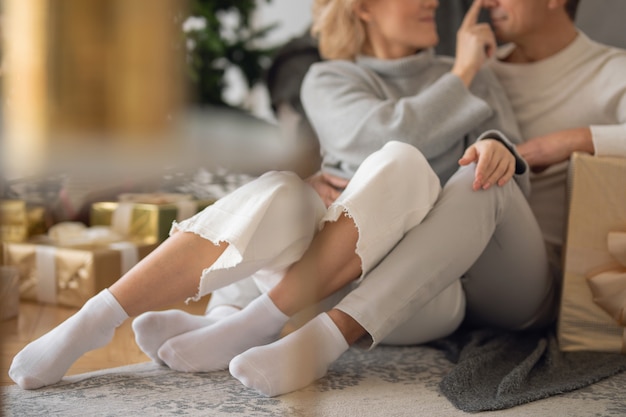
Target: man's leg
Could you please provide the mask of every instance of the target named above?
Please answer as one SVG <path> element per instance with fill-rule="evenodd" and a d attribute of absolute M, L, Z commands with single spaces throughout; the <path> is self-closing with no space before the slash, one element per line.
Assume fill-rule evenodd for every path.
<path fill-rule="evenodd" d="M 537 270 L 542 271 L 546 256 L 541 251 L 543 240 L 526 200 L 517 185 L 512 181 L 502 187 L 492 187 L 488 190 L 474 191 L 470 188 L 474 177 L 474 166 L 462 167 L 447 183 L 437 204 L 422 223 L 410 230 L 394 249 L 363 281 L 360 286 L 345 297 L 336 307 L 364 328 L 373 345 L 381 342 L 391 331 L 417 314 L 430 301 L 456 280 L 463 276 L 477 261 L 495 236 L 501 236 L 500 229 L 509 239 L 498 243 L 507 247 L 509 253 L 517 253 L 519 262 L 512 266 L 533 265 L 513 272 L 513 266 L 507 275 L 497 277 L 499 284 L 497 292 L 491 293 L 493 298 L 520 295 L 525 299 L 517 301 L 516 306 L 528 302 L 527 308 L 518 311 L 516 320 L 532 319 L 546 295 L 546 290 L 550 285 L 550 280 L 544 273 L 536 275 Z M 510 233 L 511 224 L 525 231 L 513 239 Z M 521 293 L 520 286 L 526 290 Z"/>
<path fill-rule="evenodd" d="M 478 259 L 463 276 L 462 280 L 467 302 L 467 322 L 474 325 L 497 327 L 505 329 L 518 330 L 540 327 L 549 324 L 555 318 L 558 292 L 558 281 L 551 271 L 547 253 L 539 227 L 531 210 L 527 204 L 518 203 L 509 205 L 486 248 Z"/>

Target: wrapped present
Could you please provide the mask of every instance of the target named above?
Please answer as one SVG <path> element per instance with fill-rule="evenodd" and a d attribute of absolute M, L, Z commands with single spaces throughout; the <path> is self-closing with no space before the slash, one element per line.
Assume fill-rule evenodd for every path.
<path fill-rule="evenodd" d="M 31 239 L 26 242 L 4 242 L 4 264 L 16 268 L 19 274 L 19 290 L 21 299 L 74 307 L 80 307 L 92 296 L 116 282 L 121 276 L 156 247 L 157 243 L 138 240 L 127 241 L 109 228 L 101 227 L 88 228 L 81 224 L 68 222 L 52 226 L 48 234 Z"/>
<path fill-rule="evenodd" d="M 19 275 L 17 269 L 14 267 L 4 266 L 0 266 L 0 320 L 4 320 L 13 318 L 17 316 L 19 311 Z"/>
<path fill-rule="evenodd" d="M 626 176 L 626 158 L 595 157 L 576 153 L 572 159 L 570 176 L 571 192 L 564 265 L 564 277 L 557 328 L 557 334 L 560 347 L 562 351 L 598 351 L 626 353 L 626 188 L 623 183 Z"/>
<path fill-rule="evenodd" d="M 118 202 L 102 202 L 92 203 L 89 223 L 93 226 L 102 225 L 109 226 L 119 234 L 145 240 L 150 239 L 156 242 L 161 242 L 168 237 L 173 222 L 184 220 L 213 203 L 213 201 L 194 200 L 191 195 L 170 193 L 156 193 L 152 194 L 120 194 Z"/>
<path fill-rule="evenodd" d="M 25 241 L 28 236 L 28 220 L 25 200 L 2 200 L 0 203 L 0 240 L 4 242 L 18 242 Z"/>
<path fill-rule="evenodd" d="M 50 221 L 49 216 L 46 212 L 45 207 L 41 206 L 27 204 L 26 211 L 27 222 L 28 228 L 28 237 L 47 233 L 49 226 Z"/>
<path fill-rule="evenodd" d="M 28 204 L 22 200 L 0 200 L 0 241 L 13 242 L 21 242 L 26 240 L 30 236 L 46 233 L 47 227 L 45 207 L 36 205 Z"/>

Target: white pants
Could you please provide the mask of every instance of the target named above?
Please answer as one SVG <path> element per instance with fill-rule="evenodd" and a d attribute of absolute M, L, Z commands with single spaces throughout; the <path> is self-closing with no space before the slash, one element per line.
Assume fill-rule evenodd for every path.
<path fill-rule="evenodd" d="M 243 186 L 196 215 L 173 226 L 173 231 L 192 232 L 215 243 L 228 242 L 229 246 L 220 258 L 202 273 L 197 298 L 213 292 L 212 303 L 242 304 L 247 303 L 246 298 L 268 290 L 279 282 L 288 267 L 301 258 L 315 235 L 325 222 L 333 222 L 345 213 L 354 220 L 359 233 L 356 251 L 361 260 L 362 276 L 351 285 L 326 300 L 320 305 L 331 308 L 347 293 L 360 286 L 362 280 L 392 249 L 407 231 L 419 224 L 433 207 L 441 191 L 439 180 L 424 157 L 415 147 L 398 142 L 389 142 L 383 148 L 366 159 L 339 198 L 327 209 L 313 189 L 293 173 L 271 172 Z M 446 286 L 441 298 L 423 305 L 433 310 L 426 314 L 416 315 L 423 323 L 412 323 L 413 335 L 404 332 L 393 340 L 398 343 L 418 343 L 444 336 L 455 330 L 464 316 L 464 299 L 459 280 Z M 392 298 L 372 304 L 381 309 L 390 309 L 398 301 Z M 363 296 L 373 299 L 379 296 L 374 292 Z M 368 332 L 371 322 L 361 323 Z M 369 316 L 376 317 L 376 311 L 368 311 Z M 388 316 L 381 310 L 381 317 Z"/>

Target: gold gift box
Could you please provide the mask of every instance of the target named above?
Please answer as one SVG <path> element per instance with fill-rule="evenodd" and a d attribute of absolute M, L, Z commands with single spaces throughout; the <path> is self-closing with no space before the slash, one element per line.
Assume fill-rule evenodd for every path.
<path fill-rule="evenodd" d="M 19 277 L 17 271 L 14 267 L 0 266 L 0 320 L 6 320 L 18 316 L 19 312 Z"/>
<path fill-rule="evenodd" d="M 0 200 L 0 240 L 7 242 L 22 242 L 28 239 L 29 236 L 46 233 L 46 229 L 45 208 L 41 206 L 31 205 L 22 200 Z"/>
<path fill-rule="evenodd" d="M 565 253 L 564 274 L 560 308 L 557 326 L 557 333 L 560 349 L 564 351 L 598 351 L 626 353 L 626 328 L 622 327 L 611 315 L 596 303 L 589 283 L 592 278 L 601 272 L 624 269 L 610 252 L 607 238 L 610 232 L 626 232 L 626 189 L 624 182 L 626 175 L 626 158 L 608 157 L 597 157 L 584 154 L 574 154 L 570 168 L 570 208 Z"/>
<path fill-rule="evenodd" d="M 144 240 L 150 240 L 156 242 L 161 242 L 167 239 L 173 222 L 177 220 L 183 220 L 179 218 L 180 206 L 174 203 L 165 203 L 159 204 L 155 203 L 123 202 L 99 202 L 91 204 L 90 217 L 90 226 L 110 226 L 120 234 L 134 238 Z M 116 210 L 120 210 L 122 205 L 132 204 L 132 210 L 126 225 L 115 225 L 114 217 Z M 213 203 L 213 201 L 195 200 L 189 202 L 193 204 L 193 215 Z"/>
<path fill-rule="evenodd" d="M 2 200 L 0 203 L 0 240 L 7 242 L 20 242 L 26 240 L 28 236 L 28 221 L 25 201 L 19 200 Z"/>
<path fill-rule="evenodd" d="M 57 246 L 32 240 L 27 242 L 4 242 L 4 265 L 16 267 L 19 274 L 19 285 L 20 299 L 25 300 L 36 301 L 72 307 L 80 307 L 91 297 L 114 283 L 122 276 L 123 256 L 122 252 L 113 248 L 110 244 L 84 244 L 69 246 Z M 138 261 L 143 258 L 156 248 L 157 243 L 133 242 L 125 242 L 135 247 Z M 41 250 L 48 253 L 52 267 L 43 271 L 37 268 L 42 265 L 41 258 Z M 43 282 L 43 274 L 47 281 L 51 280 L 55 282 Z M 44 288 L 48 293 L 41 293 Z"/>

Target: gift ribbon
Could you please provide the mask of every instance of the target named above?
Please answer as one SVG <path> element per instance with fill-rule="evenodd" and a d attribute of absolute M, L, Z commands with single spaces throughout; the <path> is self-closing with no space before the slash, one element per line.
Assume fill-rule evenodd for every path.
<path fill-rule="evenodd" d="M 131 269 L 134 265 L 138 263 L 139 259 L 139 255 L 138 250 L 136 245 L 129 242 L 116 242 L 108 246 L 112 249 L 120 252 L 121 261 L 121 265 L 120 272 L 122 276 Z"/>
<path fill-rule="evenodd" d="M 111 226 L 114 231 L 118 233 L 123 235 L 127 235 L 130 229 L 132 219 L 132 215 L 134 207 L 134 203 L 130 202 L 120 202 L 116 208 L 113 212 L 111 222 Z"/>
<path fill-rule="evenodd" d="M 101 245 L 106 244 L 109 248 L 120 252 L 120 276 L 127 272 L 139 261 L 139 252 L 137 246 L 131 242 L 121 241 L 109 243 L 116 235 L 108 232 L 105 228 L 86 228 L 69 222 L 57 224 L 49 234 L 55 244 L 75 245 Z M 57 300 L 56 252 L 58 248 L 54 246 L 37 245 L 36 252 L 35 272 L 37 285 L 37 301 L 54 304 Z"/>
<path fill-rule="evenodd" d="M 178 201 L 174 204 L 177 206 L 177 221 L 180 222 L 192 216 L 197 212 L 198 208 L 198 204 L 196 201 L 188 200 L 184 200 L 182 201 Z"/>
<path fill-rule="evenodd" d="M 36 249 L 36 261 L 35 265 L 37 288 L 37 300 L 46 303 L 56 303 L 57 297 L 56 271 L 55 258 L 56 248 L 52 247 L 39 245 Z"/>
<path fill-rule="evenodd" d="M 132 222 L 132 215 L 136 201 L 125 201 L 117 203 L 118 205 L 112 214 L 111 227 L 116 232 L 123 235 L 128 235 Z M 197 211 L 198 205 L 197 201 L 181 199 L 179 200 L 166 203 L 176 205 L 177 211 L 176 221 L 180 222 L 194 215 Z"/>
<path fill-rule="evenodd" d="M 610 254 L 624 267 L 620 270 L 611 270 L 597 274 L 587 278 L 587 282 L 591 290 L 594 302 L 611 316 L 623 328 L 622 337 L 622 353 L 626 353 L 626 232 L 609 232 L 608 237 L 608 249 Z"/>

